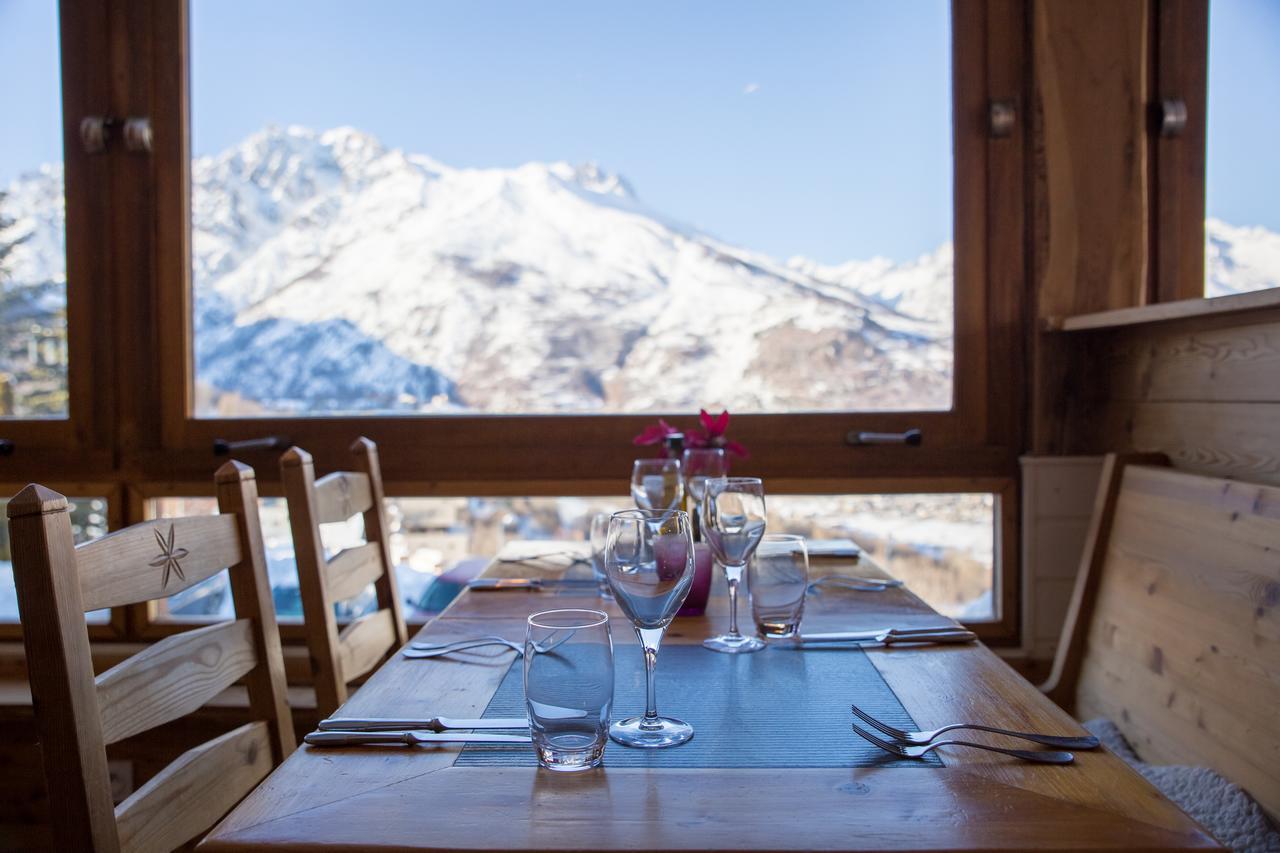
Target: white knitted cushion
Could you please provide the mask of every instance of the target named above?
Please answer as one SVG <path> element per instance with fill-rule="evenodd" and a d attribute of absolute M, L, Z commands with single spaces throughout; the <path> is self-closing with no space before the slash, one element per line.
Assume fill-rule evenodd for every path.
<path fill-rule="evenodd" d="M 1221 843 L 1237 853 L 1280 853 L 1280 835 L 1271 825 L 1262 809 L 1245 791 L 1214 771 L 1206 767 L 1148 764 L 1140 760 L 1120 731 L 1110 720 L 1103 718 L 1084 723 L 1085 728 L 1100 739 L 1105 746 L 1138 771 L 1166 796 L 1200 824 Z"/>

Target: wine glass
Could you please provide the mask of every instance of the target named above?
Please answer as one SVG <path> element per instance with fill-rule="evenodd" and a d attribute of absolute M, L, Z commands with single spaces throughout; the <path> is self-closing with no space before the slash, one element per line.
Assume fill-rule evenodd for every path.
<path fill-rule="evenodd" d="M 605 559 L 607 579 L 620 609 L 632 622 L 643 649 L 647 684 L 645 714 L 614 723 L 610 728 L 610 738 L 624 746 L 650 748 L 673 746 L 689 740 L 693 735 L 693 727 L 677 719 L 659 716 L 656 707 L 655 680 L 656 657 L 663 633 L 685 600 L 694 577 L 694 556 L 689 515 L 681 510 L 629 510 L 613 514 L 610 520 Z"/>
<path fill-rule="evenodd" d="M 759 651 L 766 646 L 758 637 L 741 635 L 737 626 L 737 591 L 745 568 L 765 532 L 766 520 L 763 482 L 759 478 L 722 477 L 706 481 L 702 513 L 703 532 L 715 556 L 724 568 L 728 585 L 730 601 L 730 626 L 729 633 L 704 640 L 703 645 L 715 651 L 727 653 L 742 653 Z"/>
<path fill-rule="evenodd" d="M 643 510 L 677 510 L 685 496 L 680 461 L 676 459 L 658 458 L 660 459 L 638 459 L 634 462 L 631 480 L 631 493 L 637 507 Z"/>
<path fill-rule="evenodd" d="M 598 512 L 592 516 L 589 531 L 589 543 L 593 576 L 596 582 L 598 594 L 606 600 L 613 600 L 613 595 L 608 584 L 604 563 L 610 513 Z"/>
<path fill-rule="evenodd" d="M 700 509 L 705 490 L 705 484 L 708 479 L 728 476 L 728 460 L 723 448 L 691 448 L 684 451 L 682 461 L 682 473 L 684 474 L 687 491 L 692 500 L 694 520 L 695 538 L 699 533 L 701 524 Z"/>

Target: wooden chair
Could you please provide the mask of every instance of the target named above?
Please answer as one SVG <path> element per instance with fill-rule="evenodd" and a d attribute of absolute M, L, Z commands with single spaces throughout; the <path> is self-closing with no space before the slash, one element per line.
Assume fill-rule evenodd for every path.
<path fill-rule="evenodd" d="M 284 664 L 267 575 L 253 470 L 231 461 L 217 470 L 216 485 L 220 515 L 162 519 L 137 524 L 75 547 L 66 498 L 39 485 L 29 485 L 8 503 L 13 565 L 30 682 L 49 795 L 52 828 L 57 850 L 167 851 L 191 841 L 211 827 L 296 747 L 286 695 Z M 237 619 L 169 636 L 94 678 L 85 612 L 167 597 L 192 586 L 228 567 Z M 112 805 L 106 746 L 185 715 L 243 678 L 254 720 L 183 754 L 116 807 Z"/>
<path fill-rule="evenodd" d="M 351 447 L 358 471 L 337 471 L 316 479 L 311 455 L 295 446 L 282 455 L 280 462 L 298 568 L 300 588 L 314 680 L 318 713 L 329 715 L 345 702 L 348 695 L 348 683 L 373 669 L 408 640 L 390 551 L 380 467 L 375 443 L 362 436 Z M 366 542 L 327 559 L 320 535 L 320 524 L 344 521 L 358 513 L 363 515 Z M 334 604 L 360 594 L 371 582 L 374 586 L 379 609 L 356 620 L 338 633 Z"/>
<path fill-rule="evenodd" d="M 1080 719 L 1107 717 L 1115 723 L 1146 762 L 1208 766 L 1250 792 L 1273 817 L 1280 814 L 1280 728 L 1275 725 L 1275 709 L 1280 707 L 1280 489 L 1182 472 L 1156 464 L 1162 457 L 1109 456 L 1106 460 L 1087 543 L 1052 674 L 1042 689 Z"/>

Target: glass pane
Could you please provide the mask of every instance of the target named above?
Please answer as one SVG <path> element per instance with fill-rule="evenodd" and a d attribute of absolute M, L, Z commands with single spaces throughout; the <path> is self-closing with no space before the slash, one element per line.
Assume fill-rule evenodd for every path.
<path fill-rule="evenodd" d="M 997 616 L 993 595 L 994 575 L 994 495 L 978 493 L 974 494 L 910 494 L 819 496 L 768 496 L 770 531 L 796 533 L 812 538 L 850 538 L 863 548 L 870 559 L 907 584 L 911 591 L 941 613 L 967 622 L 991 620 Z"/>
<path fill-rule="evenodd" d="M 65 417 L 68 412 L 62 125 L 57 3 L 38 2 L 0 2 L 0 54 L 5 60 L 4 106 L 7 131 L 0 133 L 0 418 Z"/>
<path fill-rule="evenodd" d="M 69 497 L 72 531 L 77 544 L 104 536 L 108 531 L 107 502 L 105 498 L 85 498 Z M 12 568 L 8 524 L 0 524 L 0 622 L 20 621 Z M 87 621 L 94 623 L 104 623 L 109 621 L 110 610 L 98 610 L 86 614 Z M 4 513 L 8 500 L 0 498 L 0 514 Z"/>
<path fill-rule="evenodd" d="M 1280 159 L 1275 154 L 1276 140 L 1280 138 L 1280 114 L 1273 108 L 1280 98 L 1280 5 L 1272 0 L 1214 0 L 1210 3 L 1206 186 L 1206 297 L 1280 287 L 1280 207 L 1275 202 L 1280 185 Z"/>
<path fill-rule="evenodd" d="M 722 0 L 634 4 L 380 1 L 348 6 L 297 1 L 192 0 L 192 46 L 195 410 L 202 417 L 353 412 L 483 413 L 669 411 L 945 410 L 951 406 L 953 361 L 952 162 L 949 4 L 944 0 L 900 4 L 835 0 L 807 4 L 803 15 L 785 4 Z"/>

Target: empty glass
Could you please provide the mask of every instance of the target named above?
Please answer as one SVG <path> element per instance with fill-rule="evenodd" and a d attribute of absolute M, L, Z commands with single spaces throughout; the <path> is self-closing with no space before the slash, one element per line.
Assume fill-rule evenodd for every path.
<path fill-rule="evenodd" d="M 749 563 L 748 580 L 753 617 L 758 632 L 768 639 L 790 638 L 796 635 L 802 617 L 808 578 L 808 554 L 803 537 L 786 534 L 767 534 L 762 539 Z"/>
<path fill-rule="evenodd" d="M 703 645 L 715 651 L 729 653 L 758 652 L 766 646 L 758 637 L 741 635 L 737 623 L 737 598 L 738 586 L 748 562 L 765 532 L 766 519 L 763 482 L 757 478 L 721 478 L 707 480 L 702 511 L 703 533 L 716 558 L 725 569 L 730 601 L 730 626 L 729 633 L 704 640 Z"/>
<path fill-rule="evenodd" d="M 605 552 L 610 514 L 602 512 L 595 514 L 592 518 L 589 531 L 589 540 L 593 575 L 596 581 L 598 594 L 603 598 L 613 600 L 613 594 L 609 587 L 604 565 Z"/>
<path fill-rule="evenodd" d="M 673 746 L 685 742 L 693 736 L 692 726 L 678 719 L 658 716 L 656 705 L 655 680 L 656 657 L 663 633 L 685 600 L 694 577 L 694 555 L 689 515 L 679 510 L 630 510 L 613 514 L 610 520 L 605 563 L 608 580 L 620 608 L 633 624 L 642 647 L 646 670 L 646 709 L 643 716 L 629 718 L 613 724 L 609 733 L 614 740 L 626 746 L 649 748 Z"/>
<path fill-rule="evenodd" d="M 675 510 L 679 508 L 684 496 L 684 489 L 680 461 L 676 459 L 638 459 L 634 462 L 631 483 L 631 494 L 637 507 L 644 510 Z"/>
<path fill-rule="evenodd" d="M 540 766 L 553 770 L 572 771 L 589 769 L 601 763 L 606 745 L 614 685 L 612 644 L 607 613 L 593 610 L 564 609 L 537 613 L 528 617 L 524 656 L 524 686 L 532 739 Z"/>
<path fill-rule="evenodd" d="M 705 484 L 708 479 L 728 476 L 728 460 L 723 448 L 691 448 L 684 451 L 682 459 L 682 470 L 687 491 L 692 501 L 695 540 L 700 532 L 700 508 L 705 494 Z"/>

